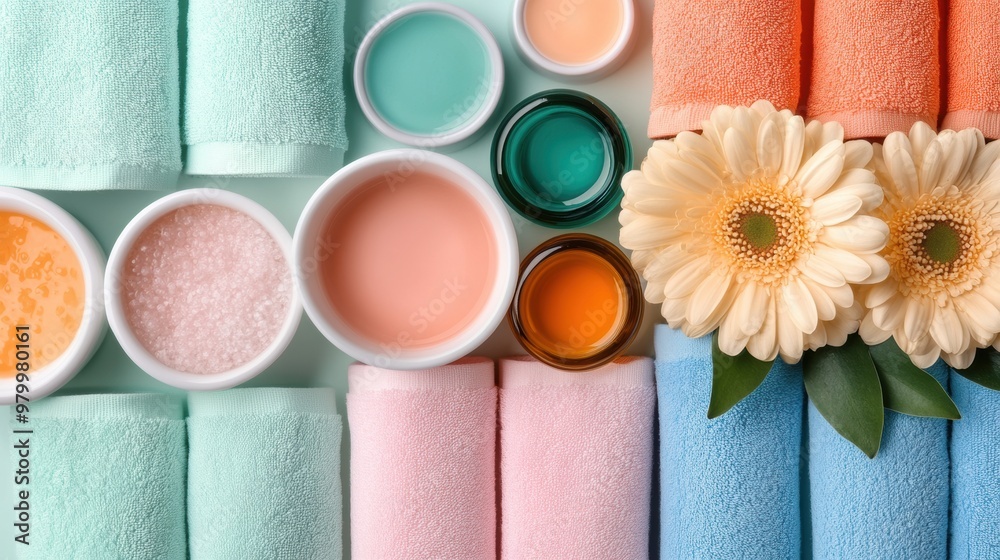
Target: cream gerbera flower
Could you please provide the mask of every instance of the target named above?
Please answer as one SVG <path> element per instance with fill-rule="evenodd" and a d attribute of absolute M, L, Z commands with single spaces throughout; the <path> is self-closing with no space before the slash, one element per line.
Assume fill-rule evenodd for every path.
<path fill-rule="evenodd" d="M 871 145 L 863 141 L 843 143 L 843 127 L 835 123 L 805 125 L 803 119 L 786 110 L 779 112 L 768 102 L 757 102 L 751 107 L 716 107 L 700 135 L 685 131 L 672 140 L 655 142 L 640 170 L 630 172 L 624 179 L 621 243 L 632 251 L 633 264 L 647 281 L 646 298 L 662 305 L 662 314 L 670 325 L 695 338 L 720 328 L 720 349 L 733 356 L 746 348 L 756 359 L 771 360 L 780 354 L 788 363 L 798 362 L 804 349 L 843 344 L 858 327 L 864 311 L 856 303 L 852 284 L 879 282 L 888 274 L 888 265 L 878 254 L 885 244 L 888 230 L 884 222 L 867 214 L 882 202 L 882 191 L 866 166 L 873 155 Z"/>
<path fill-rule="evenodd" d="M 886 138 L 884 147 L 876 146 L 872 164 L 885 192 L 885 204 L 876 211 L 889 224 L 890 238 L 883 253 L 890 265 L 890 275 L 882 282 L 864 290 L 861 300 L 869 310 L 862 324 L 861 335 L 869 345 L 881 342 L 892 336 L 918 367 L 929 367 L 940 357 L 955 368 L 969 367 L 977 349 L 992 344 L 1000 330 L 1000 185 L 1000 143 L 985 144 L 982 133 L 972 128 L 959 132 L 947 130 L 937 134 L 925 123 L 917 123 L 907 135 L 897 131 Z"/>

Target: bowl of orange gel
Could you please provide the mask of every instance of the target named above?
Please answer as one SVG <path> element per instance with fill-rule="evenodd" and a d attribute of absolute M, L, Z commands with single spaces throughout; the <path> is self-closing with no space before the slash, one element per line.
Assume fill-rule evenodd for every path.
<path fill-rule="evenodd" d="M 40 196 L 20 189 L 0 187 L 0 405 L 27 405 L 59 389 L 87 363 L 107 331 L 102 297 L 105 256 L 91 234 L 71 215 L 54 203 Z"/>

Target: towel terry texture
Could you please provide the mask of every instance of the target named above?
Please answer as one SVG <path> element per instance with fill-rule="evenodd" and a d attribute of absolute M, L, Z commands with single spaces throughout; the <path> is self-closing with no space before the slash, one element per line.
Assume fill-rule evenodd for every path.
<path fill-rule="evenodd" d="M 191 560 L 240 560 L 257 557 L 275 560 L 339 560 L 342 556 L 342 498 L 340 468 L 341 417 L 337 414 L 334 393 L 331 389 L 250 388 L 189 395 L 188 431 L 190 446 L 188 494 L 189 547 Z"/>
<path fill-rule="evenodd" d="M 493 362 L 485 358 L 467 358 L 450 365 L 422 371 L 394 371 L 358 364 L 349 367 L 347 405 L 351 439 L 351 522 L 352 558 L 359 560 L 460 558 L 464 560 L 496 559 L 496 431 L 497 397 Z"/>
<path fill-rule="evenodd" d="M 664 325 L 658 325 L 655 332 L 656 372 L 659 414 L 661 498 L 660 557 L 665 559 L 710 560 L 726 558 L 799 559 L 801 533 L 799 476 L 804 394 L 799 366 L 787 366 L 778 359 L 762 385 L 719 419 L 706 419 L 713 373 L 710 336 L 692 340 Z"/>
<path fill-rule="evenodd" d="M 881 448 L 877 456 L 871 460 L 833 429 L 811 403 L 809 409 L 809 463 L 813 559 L 832 560 L 848 558 L 877 558 L 887 560 L 945 560 L 947 556 L 949 486 L 948 420 L 920 418 L 887 411 Z M 948 368 L 942 361 L 927 370 L 943 384 L 947 384 Z"/>
<path fill-rule="evenodd" d="M 940 103 L 939 20 L 938 0 L 815 0 L 811 77 L 807 102 L 807 116 L 824 122 L 837 121 L 843 125 L 846 138 L 883 137 L 894 131 L 908 131 L 915 122 L 923 121 L 936 128 Z"/>
<path fill-rule="evenodd" d="M 653 362 L 650 358 L 626 357 L 591 372 L 564 372 L 526 357 L 504 359 L 500 363 L 500 420 L 501 558 L 509 559 L 587 558 L 594 560 L 648 558 L 655 396 Z"/>
<path fill-rule="evenodd" d="M 37 189 L 78 190 L 173 188 L 181 168 L 178 49 L 178 4 L 169 0 L 57 0 L 43 3 L 27 0 L 5 0 L 0 3 L 0 145 L 0 185 Z"/>
<path fill-rule="evenodd" d="M 146 394 L 106 394 L 52 397 L 31 404 L 31 434 L 15 434 L 13 438 L 29 438 L 30 481 L 28 485 L 30 509 L 29 545 L 7 544 L 5 550 L 16 552 L 17 558 L 46 560 L 71 558 L 141 560 L 149 559 L 184 560 L 186 556 L 185 515 L 185 435 L 181 401 L 164 395 Z"/>
<path fill-rule="evenodd" d="M 979 128 L 987 138 L 994 139 L 1000 138 L 1000 55 L 1000 32 L 1000 0 L 949 0 L 948 6 L 947 42 L 948 64 L 947 110 L 942 127 L 957 130 L 972 127 Z"/>
<path fill-rule="evenodd" d="M 341 166 L 347 145 L 343 83 L 345 0 L 189 0 L 188 40 L 184 132 L 184 142 L 187 146 L 186 172 L 195 175 L 299 176 L 329 176 Z"/>
<path fill-rule="evenodd" d="M 796 110 L 800 89 L 801 6 L 799 0 L 703 0 L 695 3 L 690 0 L 656 0 L 653 15 L 653 90 L 648 134 L 650 138 L 662 138 L 676 135 L 679 131 L 700 129 L 716 104 L 749 105 L 761 98 L 770 101 L 778 108 Z"/>
<path fill-rule="evenodd" d="M 1000 558 L 1000 394 L 976 384 L 952 372 L 950 378 L 950 388 L 954 400 L 964 418 L 952 423 L 951 440 L 951 527 L 950 560 L 979 560 Z"/>

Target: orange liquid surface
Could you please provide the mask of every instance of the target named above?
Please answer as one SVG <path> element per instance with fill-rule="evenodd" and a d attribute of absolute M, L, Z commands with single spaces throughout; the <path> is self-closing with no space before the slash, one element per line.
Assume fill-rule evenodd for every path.
<path fill-rule="evenodd" d="M 554 62 L 566 65 L 580 65 L 594 61 L 611 49 L 621 33 L 624 17 L 621 0 L 527 0 L 524 9 L 524 22 L 528 38 L 540 54 Z"/>
<path fill-rule="evenodd" d="M 587 358 L 602 350 L 618 333 L 625 318 L 625 288 L 614 268 L 600 257 L 584 250 L 571 249 L 555 253 L 536 265 L 524 280 L 518 305 L 518 311 L 523 327 L 531 339 L 545 351 L 571 359 Z"/>
<path fill-rule="evenodd" d="M 64 238 L 45 223 L 18 213 L 0 211 L 0 337 L 0 377 L 15 377 L 19 342 L 15 338 L 17 325 L 28 325 L 30 337 L 28 350 L 30 371 L 36 371 L 59 357 L 68 347 L 79 329 L 84 312 L 85 288 L 82 268 L 76 254 Z"/>

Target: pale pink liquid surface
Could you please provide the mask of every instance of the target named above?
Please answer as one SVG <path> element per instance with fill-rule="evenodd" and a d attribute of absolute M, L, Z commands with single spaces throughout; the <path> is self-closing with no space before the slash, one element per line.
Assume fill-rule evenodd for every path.
<path fill-rule="evenodd" d="M 482 310 L 490 294 L 496 273 L 496 242 L 486 214 L 476 200 L 459 186 L 433 175 L 418 172 L 403 178 L 394 175 L 391 184 L 384 179 L 377 179 L 357 189 L 335 208 L 323 232 L 323 243 L 330 248 L 330 257 L 321 261 L 319 269 L 329 300 L 336 312 L 350 328 L 363 337 L 385 347 L 387 351 L 425 347 L 445 341 L 464 330 Z"/>

